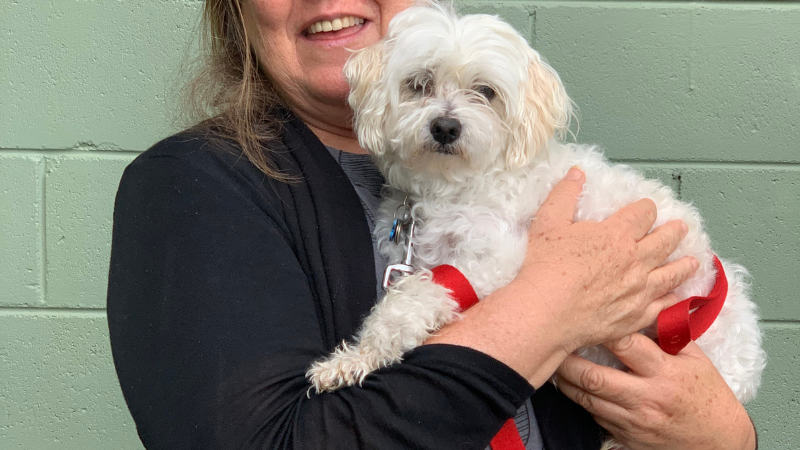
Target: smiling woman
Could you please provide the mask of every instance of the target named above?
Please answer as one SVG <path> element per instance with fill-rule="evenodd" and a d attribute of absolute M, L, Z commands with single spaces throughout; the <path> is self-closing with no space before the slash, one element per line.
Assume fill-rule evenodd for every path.
<path fill-rule="evenodd" d="M 516 416 L 526 450 L 598 449 L 603 432 L 589 414 L 545 382 L 574 349 L 633 333 L 653 302 L 694 272 L 691 264 L 672 264 L 655 271 L 682 237 L 679 225 L 663 226 L 644 238 L 656 218 L 652 202 L 642 201 L 616 214 L 615 222 L 571 224 L 584 177 L 577 169 L 556 186 L 540 211 L 527 248 L 542 249 L 527 256 L 520 277 L 463 314 L 463 320 L 445 327 L 439 337 L 406 354 L 403 361 L 374 372 L 359 386 L 311 396 L 305 374 L 310 365 L 353 336 L 376 301 L 376 269 L 384 268 L 370 236 L 383 179 L 353 134 L 342 67 L 352 52 L 380 41 L 394 16 L 412 2 L 404 0 L 207 0 L 204 4 L 206 66 L 189 92 L 203 115 L 195 127 L 164 140 L 136 158 L 125 171 L 117 193 L 108 289 L 108 320 L 115 365 L 125 398 L 144 446 L 154 449 L 225 448 L 268 449 L 483 449 L 508 419 Z M 698 406 L 677 394 L 663 403 L 669 416 L 693 418 L 692 414 L 711 417 L 695 423 L 725 433 L 712 432 L 707 448 L 746 449 L 752 433 L 744 413 L 731 420 L 718 411 L 734 407 L 713 371 L 691 381 L 656 380 L 676 392 L 690 392 L 701 383 L 714 393 L 715 405 Z M 664 438 L 650 448 L 676 448 L 674 437 L 687 429 L 666 426 L 630 435 Z M 567 370 L 562 378 L 582 386 Z M 495 94 L 489 87 L 480 93 L 488 98 Z M 721 420 L 737 429 L 718 428 Z"/>
<path fill-rule="evenodd" d="M 351 114 L 345 103 L 348 87 L 340 71 L 351 52 L 375 43 L 385 32 L 391 18 L 410 4 L 411 0 L 329 2 L 325 4 L 284 0 L 258 0 L 243 2 L 236 0 L 205 1 L 203 15 L 203 41 L 205 65 L 187 91 L 188 107 L 202 128 L 215 130 L 215 135 L 235 141 L 253 164 L 263 172 L 278 180 L 286 178 L 274 169 L 260 142 L 273 140 L 277 134 L 275 118 L 272 114 L 276 105 L 286 103 L 327 143 L 334 147 L 354 153 L 364 153 L 354 140 L 346 118 Z"/>
<path fill-rule="evenodd" d="M 243 14 L 246 36 L 252 40 L 254 51 L 261 66 L 283 99 L 306 125 L 328 146 L 355 153 L 364 153 L 355 141 L 348 119 L 350 112 L 345 100 L 350 89 L 342 75 L 342 67 L 352 52 L 375 43 L 384 35 L 392 16 L 412 4 L 411 0 L 318 2 L 275 0 L 256 0 L 243 3 Z"/>

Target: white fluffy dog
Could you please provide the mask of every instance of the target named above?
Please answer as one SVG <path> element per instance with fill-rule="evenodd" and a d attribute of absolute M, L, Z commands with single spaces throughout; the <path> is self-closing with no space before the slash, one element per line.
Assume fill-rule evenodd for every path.
<path fill-rule="evenodd" d="M 596 147 L 562 143 L 572 113 L 571 103 L 557 74 L 510 25 L 490 15 L 457 16 L 450 8 L 436 5 L 412 7 L 393 18 L 386 37 L 377 44 L 353 55 L 344 70 L 351 86 L 350 103 L 355 112 L 355 123 L 360 145 L 370 150 L 392 191 L 385 200 L 376 230 L 381 250 L 393 263 L 402 260 L 405 247 L 388 241 L 394 213 L 408 195 L 416 225 L 413 254 L 417 271 L 392 286 L 366 319 L 354 343 L 341 345 L 334 354 L 314 364 L 307 374 L 318 393 L 360 383 L 371 371 L 400 361 L 404 353 L 419 345 L 440 327 L 459 318 L 457 306 L 445 288 L 432 282 L 429 269 L 441 264 L 452 264 L 466 276 L 481 299 L 514 279 L 525 257 L 528 227 L 554 184 L 561 180 L 571 166 L 578 165 L 587 176 L 575 219 L 601 221 L 623 207 L 645 197 L 657 204 L 658 218 L 654 227 L 681 218 L 690 230 L 668 261 L 692 254 L 701 263 L 695 275 L 675 291 L 680 298 L 709 294 L 716 277 L 709 239 L 696 208 L 677 199 L 670 188 L 655 180 L 647 180 L 627 166 L 610 164 Z M 742 403 L 754 398 L 765 363 L 755 306 L 749 298 L 744 267 L 724 261 L 730 289 L 722 311 L 710 329 L 697 341 Z M 580 350 L 579 354 L 601 364 L 622 366 L 610 352 L 599 346 Z"/>

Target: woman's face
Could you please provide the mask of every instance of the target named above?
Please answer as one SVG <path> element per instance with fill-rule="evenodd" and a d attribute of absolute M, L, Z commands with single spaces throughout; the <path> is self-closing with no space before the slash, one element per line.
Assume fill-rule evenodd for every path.
<path fill-rule="evenodd" d="M 342 68 L 350 54 L 349 50 L 361 49 L 376 42 L 384 35 L 393 16 L 410 5 L 414 0 L 243 0 L 243 10 L 247 32 L 253 42 L 261 65 L 269 74 L 292 108 L 302 116 L 313 115 L 315 108 L 342 108 L 348 93 L 348 86 L 342 75 Z M 343 27 L 338 30 L 310 33 L 309 28 L 313 26 L 325 29 Z"/>

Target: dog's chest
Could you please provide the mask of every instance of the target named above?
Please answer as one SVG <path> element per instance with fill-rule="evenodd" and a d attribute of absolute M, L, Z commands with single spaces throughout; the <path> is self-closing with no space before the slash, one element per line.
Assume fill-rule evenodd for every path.
<path fill-rule="evenodd" d="M 436 211 L 435 215 L 427 215 L 422 219 L 414 241 L 414 262 L 417 267 L 431 268 L 441 264 L 450 264 L 459 269 L 470 281 L 480 298 L 511 282 L 519 271 L 526 252 L 528 219 L 509 219 L 496 210 L 478 206 L 454 206 Z"/>

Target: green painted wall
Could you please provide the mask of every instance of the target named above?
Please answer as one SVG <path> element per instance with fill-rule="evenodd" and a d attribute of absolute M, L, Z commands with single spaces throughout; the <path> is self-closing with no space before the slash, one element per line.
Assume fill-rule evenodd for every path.
<path fill-rule="evenodd" d="M 113 198 L 122 169 L 136 154 L 176 129 L 176 91 L 181 87 L 201 0 L 82 1 L 72 0 L 23 2 L 0 1 L 0 449 L 141 449 L 115 378 L 107 339 L 104 306 Z M 499 13 L 527 36 L 559 72 L 581 111 L 579 142 L 601 143 L 615 160 L 626 162 L 668 182 L 703 211 L 718 252 L 745 264 L 754 276 L 754 297 L 761 308 L 769 361 L 760 397 L 749 406 L 762 435 L 762 450 L 798 449 L 800 434 L 800 254 L 800 3 L 723 2 L 465 1 L 464 10 Z"/>

